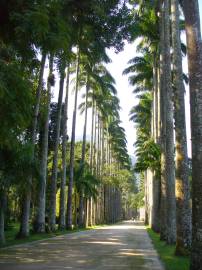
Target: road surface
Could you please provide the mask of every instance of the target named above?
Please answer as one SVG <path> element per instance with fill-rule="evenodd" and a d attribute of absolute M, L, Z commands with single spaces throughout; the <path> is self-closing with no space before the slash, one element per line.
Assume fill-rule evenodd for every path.
<path fill-rule="evenodd" d="M 134 269 L 141 270 L 164 270 L 162 263 L 160 261 L 143 224 L 136 222 L 129 221 L 114 225 L 101 227 L 97 229 L 68 234 L 49 239 L 34 242 L 0 250 L 0 270 L 63 270 L 67 269 L 80 270 L 130 270 Z"/>

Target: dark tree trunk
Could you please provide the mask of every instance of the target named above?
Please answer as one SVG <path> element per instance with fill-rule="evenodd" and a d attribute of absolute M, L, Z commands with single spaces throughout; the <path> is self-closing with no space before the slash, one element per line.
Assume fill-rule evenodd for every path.
<path fill-rule="evenodd" d="M 5 227 L 5 212 L 6 202 L 6 198 L 4 190 L 1 190 L 0 193 L 0 245 L 5 243 L 5 231 L 4 233 Z"/>

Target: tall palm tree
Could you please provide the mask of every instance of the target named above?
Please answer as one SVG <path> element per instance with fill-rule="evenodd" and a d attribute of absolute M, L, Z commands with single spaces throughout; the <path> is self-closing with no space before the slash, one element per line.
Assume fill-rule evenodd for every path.
<path fill-rule="evenodd" d="M 89 85 L 89 77 L 87 74 L 86 90 L 86 94 L 85 92 L 86 97 L 85 106 L 84 126 L 83 133 L 82 151 L 80 166 L 81 176 L 82 177 L 84 169 L 85 163 L 86 145 L 86 139 L 87 125 L 87 121 L 88 105 L 88 101 Z M 78 222 L 79 227 L 83 227 L 84 225 L 84 209 L 83 192 L 82 188 L 81 188 L 79 196 L 79 222 Z"/>
<path fill-rule="evenodd" d="M 176 174 L 176 214 L 177 220 L 176 235 L 177 233 L 176 242 L 176 254 L 182 255 L 186 254 L 191 246 L 191 216 L 190 199 L 189 176 L 188 158 L 187 149 L 186 127 L 185 110 L 185 102 L 184 97 L 185 89 L 183 81 L 182 59 L 181 54 L 180 25 L 179 27 L 179 0 L 171 0 L 172 26 L 172 35 L 173 57 L 173 77 L 174 99 L 174 104 L 175 110 L 174 114 L 175 124 L 175 136 Z"/>
<path fill-rule="evenodd" d="M 142 126 L 141 130 L 145 127 L 144 133 L 137 128 L 137 134 L 138 138 L 135 145 L 139 150 L 136 151 L 136 156 L 139 151 L 143 152 L 141 157 L 140 155 L 136 164 L 136 169 L 141 171 L 146 170 L 150 167 L 151 172 L 152 176 L 152 187 L 153 193 L 152 197 L 153 203 L 151 209 L 151 214 L 147 213 L 150 217 L 149 221 L 151 226 L 155 231 L 159 231 L 159 211 L 160 207 L 159 203 L 160 199 L 160 180 L 159 165 L 155 167 L 151 167 L 152 162 L 150 161 L 148 164 L 149 158 L 147 157 L 152 156 L 153 160 L 158 160 L 158 154 L 155 158 L 150 152 L 153 148 L 158 148 L 158 146 L 153 146 L 155 145 L 154 141 L 159 143 L 157 134 L 158 126 L 158 110 L 159 110 L 157 97 L 158 89 L 158 82 L 156 62 L 157 62 L 156 55 L 156 51 L 155 46 L 151 48 L 144 42 L 140 42 L 138 50 L 142 55 L 134 58 L 129 61 L 130 66 L 124 70 L 123 74 L 130 74 L 129 79 L 130 83 L 135 86 L 133 93 L 137 94 L 143 92 L 143 95 L 137 96 L 141 101 L 138 106 L 133 107 L 131 111 L 131 116 L 130 120 L 136 122 L 140 121 L 138 127 Z M 151 113 L 151 94 L 147 94 L 152 92 L 153 106 L 153 113 Z M 141 117 L 141 112 L 142 111 L 146 110 Z M 154 139 L 150 140 L 151 135 Z M 142 117 L 143 121 L 139 119 Z M 146 147 L 145 152 L 143 149 Z M 149 30 L 147 34 L 148 36 Z"/>
<path fill-rule="evenodd" d="M 59 64 L 60 76 L 59 93 L 57 106 L 56 121 L 55 137 L 54 148 L 53 160 L 52 171 L 50 187 L 50 196 L 49 217 L 49 227 L 51 231 L 55 231 L 56 219 L 56 196 L 57 182 L 58 162 L 58 151 L 59 145 L 61 121 L 62 103 L 64 87 L 65 74 L 66 62 L 65 55 L 63 52 L 60 57 Z"/>
<path fill-rule="evenodd" d="M 5 244 L 5 235 L 4 231 L 5 221 L 5 212 L 4 214 L 5 210 L 6 202 L 5 192 L 2 187 L 1 189 L 0 200 L 0 242 L 1 244 Z"/>
<path fill-rule="evenodd" d="M 160 212 L 160 239 L 162 240 L 166 240 L 167 234 L 167 209 L 166 204 L 167 200 L 166 183 L 166 100 L 165 102 L 166 97 L 164 75 L 165 74 L 164 69 L 165 56 L 164 39 L 165 32 L 164 21 L 164 10 L 162 4 L 161 2 L 159 8 L 160 12 L 159 29 L 160 34 L 159 49 L 159 76 L 160 98 L 160 112 L 161 116 L 160 121 L 160 134 L 161 156 L 161 191 Z"/>
<path fill-rule="evenodd" d="M 89 78 L 88 80 L 90 91 L 88 95 L 89 97 L 89 102 L 81 103 L 79 107 L 81 110 L 86 112 L 87 107 L 92 106 L 92 127 L 91 138 L 90 161 L 90 167 L 92 171 L 96 177 L 100 177 L 100 168 L 101 164 L 100 157 L 101 150 L 100 135 L 101 117 L 102 113 L 106 113 L 105 111 L 103 112 L 103 105 L 106 101 L 108 96 L 111 92 L 116 94 L 116 90 L 114 86 L 114 80 L 111 75 L 103 65 L 96 63 L 92 68 L 88 68 L 88 74 Z M 94 213 L 96 205 L 91 198 L 90 203 L 90 210 L 88 214 L 90 220 L 90 224 L 94 223 L 94 216 L 93 211 Z M 104 54 L 104 60 L 108 62 L 108 58 Z M 100 199 L 97 202 L 98 211 L 100 211 L 98 206 Z M 100 194 L 102 190 L 102 187 L 100 187 Z M 87 123 L 84 123 L 84 127 L 85 127 Z M 83 146 L 85 142 L 83 139 Z M 100 212 L 99 216 L 102 214 Z M 97 121 L 97 126 L 96 124 Z"/>
<path fill-rule="evenodd" d="M 67 154 L 67 138 L 68 140 L 67 131 L 67 122 L 68 118 L 67 114 L 68 110 L 69 92 L 69 63 L 67 66 L 66 85 L 66 92 L 64 105 L 62 117 L 62 175 L 60 185 L 60 202 L 59 221 L 59 227 L 61 230 L 65 229 L 66 222 L 65 217 L 65 196 L 66 178 L 66 167 L 67 162 L 66 158 Z"/>
<path fill-rule="evenodd" d="M 174 138 L 173 115 L 173 104 L 172 99 L 173 91 L 172 93 L 171 74 L 171 56 L 170 52 L 171 48 L 170 41 L 170 9 L 169 0 L 164 0 L 164 25 L 165 29 L 164 34 L 164 44 L 163 42 L 165 56 L 164 57 L 164 77 L 165 89 L 166 97 L 164 106 L 166 106 L 166 182 L 167 204 L 167 235 L 166 240 L 168 244 L 174 244 L 176 241 L 176 212 L 175 189 L 175 176 L 174 153 Z"/>
<path fill-rule="evenodd" d="M 37 132 L 37 123 L 39 112 L 40 105 L 41 93 L 43 85 L 43 78 L 45 66 L 46 57 L 46 53 L 44 51 L 42 54 L 41 61 L 40 70 L 39 74 L 38 85 L 36 93 L 36 97 L 34 110 L 30 137 L 32 137 L 30 139 L 32 146 L 32 155 L 31 157 L 33 161 L 34 159 L 34 151 Z M 30 213 L 31 193 L 32 180 L 32 176 L 31 173 L 27 180 L 27 185 L 26 192 L 23 197 L 22 206 L 21 222 L 20 227 L 19 236 L 22 237 L 27 237 L 29 234 L 29 221 Z"/>
<path fill-rule="evenodd" d="M 185 18 L 185 24 L 187 44 L 188 64 L 190 87 L 191 120 L 192 148 L 192 207 L 193 211 L 192 222 L 192 240 L 191 263 L 190 269 L 193 270 L 199 269 L 200 270 L 202 269 L 202 220 L 201 216 L 202 210 L 202 165 L 201 167 L 202 161 L 201 149 L 202 147 L 202 129 L 201 131 L 202 123 L 202 55 L 201 36 L 200 21 L 199 8 L 198 1 L 191 1 L 183 0 L 182 2 L 183 10 Z"/>
<path fill-rule="evenodd" d="M 68 188 L 68 192 L 67 209 L 67 221 L 66 226 L 68 229 L 72 229 L 72 193 L 73 187 L 74 167 L 74 156 L 75 136 L 76 126 L 77 106 L 78 91 L 79 85 L 79 78 L 80 58 L 80 50 L 79 46 L 77 51 L 76 68 L 76 77 L 75 94 L 74 109 L 73 113 L 72 126 L 71 142 L 70 151 L 70 172 Z"/>
<path fill-rule="evenodd" d="M 45 232 L 45 218 L 46 190 L 46 185 L 47 169 L 48 147 L 48 137 L 49 123 L 50 113 L 51 91 L 51 86 L 52 86 L 54 82 L 53 77 L 53 55 L 50 55 L 49 64 L 49 74 L 47 82 L 47 92 L 46 111 L 45 120 L 42 141 L 41 160 L 40 177 L 38 195 L 38 199 L 36 215 L 34 223 L 34 230 L 37 232 Z"/>

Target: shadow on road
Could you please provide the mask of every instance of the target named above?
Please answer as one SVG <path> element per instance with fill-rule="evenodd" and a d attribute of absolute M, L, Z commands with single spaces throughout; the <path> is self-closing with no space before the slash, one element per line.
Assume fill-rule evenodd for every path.
<path fill-rule="evenodd" d="M 22 245 L 4 250 L 0 255 L 0 269 L 3 270 L 45 270 L 52 269 L 56 270 L 65 269 L 101 270 L 132 269 L 136 269 L 141 270 L 145 269 L 152 270 L 163 270 L 162 266 L 147 234 L 144 226 L 142 222 L 127 221 L 117 225 L 103 227 L 93 230 L 80 232 L 56 237 L 37 242 Z"/>

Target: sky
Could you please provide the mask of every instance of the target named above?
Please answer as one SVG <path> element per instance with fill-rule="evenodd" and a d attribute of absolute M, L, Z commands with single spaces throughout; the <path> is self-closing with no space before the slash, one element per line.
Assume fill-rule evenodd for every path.
<path fill-rule="evenodd" d="M 120 117 L 122 122 L 121 125 L 125 130 L 128 143 L 128 151 L 130 155 L 134 155 L 134 149 L 133 145 L 135 141 L 135 133 L 134 124 L 129 121 L 129 113 L 131 109 L 138 102 L 135 99 L 134 93 L 132 95 L 133 87 L 129 85 L 128 81 L 128 77 L 122 75 L 123 70 L 127 67 L 127 63 L 135 54 L 135 44 L 126 44 L 124 49 L 121 53 L 116 54 L 113 49 L 107 51 L 107 53 L 112 60 L 110 64 L 107 64 L 107 68 L 115 79 L 116 83 L 116 87 L 118 96 L 120 100 L 121 111 L 120 112 Z M 74 99 L 74 94 L 72 90 L 70 90 L 70 98 L 68 112 L 68 134 L 71 138 L 71 127 L 72 123 L 71 119 L 72 119 Z M 84 115 L 77 114 L 76 135 L 76 140 L 82 140 L 83 129 Z M 87 135 L 87 138 L 90 138 L 91 130 L 91 109 L 89 109 L 88 112 Z M 78 106 L 82 101 L 82 95 L 86 89 L 82 89 L 79 93 L 78 100 Z"/>
<path fill-rule="evenodd" d="M 123 71 L 127 66 L 128 61 L 135 56 L 135 45 L 133 44 L 126 44 L 123 51 L 117 54 L 112 50 L 109 50 L 108 53 L 109 56 L 112 60 L 113 61 L 109 64 L 107 66 L 108 69 L 114 78 L 115 78 L 116 82 L 117 93 L 120 100 L 120 107 L 121 105 L 120 117 L 122 122 L 121 126 L 125 129 L 128 145 L 128 151 L 130 155 L 134 155 L 134 149 L 133 145 L 135 141 L 135 134 L 134 123 L 130 121 L 129 120 L 129 114 L 131 109 L 137 102 L 133 93 L 132 94 L 134 87 L 130 85 L 129 84 L 127 75 L 122 75 Z"/>
<path fill-rule="evenodd" d="M 127 67 L 127 63 L 131 58 L 135 57 L 135 44 L 126 44 L 123 51 L 117 54 L 115 53 L 113 49 L 108 50 L 107 52 L 112 61 L 106 66 L 110 72 L 115 79 L 118 96 L 120 100 L 121 111 L 120 112 L 120 117 L 122 122 L 122 126 L 126 132 L 126 136 L 128 143 L 128 152 L 130 155 L 134 155 L 134 150 L 135 150 L 133 145 L 136 139 L 135 132 L 134 124 L 129 121 L 129 113 L 132 107 L 137 104 L 138 100 L 137 100 L 132 92 L 134 88 L 129 85 L 127 76 L 122 75 L 123 70 Z M 73 111 L 74 98 L 74 94 L 71 90 L 70 96 L 68 112 L 68 134 L 71 138 L 71 128 L 72 122 L 71 122 Z M 77 118 L 76 131 L 76 140 L 82 140 L 83 129 L 84 115 L 78 114 Z M 188 89 L 187 89 L 185 98 L 186 102 L 186 112 L 187 124 L 190 120 L 189 107 L 189 98 Z M 91 130 L 91 111 L 89 108 L 88 113 L 87 138 L 90 138 Z M 187 128 L 188 144 L 188 153 L 190 157 L 191 155 L 190 132 L 190 127 L 188 124 Z M 82 96 L 84 89 L 79 92 L 78 105 L 82 102 Z M 201 27 L 202 25 L 202 0 L 199 0 L 200 11 L 201 17 Z M 56 84 L 54 94 L 56 100 L 58 90 L 58 86 Z M 186 73 L 187 71 L 187 66 L 186 61 L 183 61 L 183 67 Z"/>
<path fill-rule="evenodd" d="M 107 66 L 113 76 L 115 77 L 118 93 L 120 100 L 120 104 L 122 108 L 120 115 L 122 121 L 122 125 L 125 129 L 128 143 L 128 151 L 130 155 L 134 155 L 134 147 L 133 145 L 136 139 L 134 125 L 133 123 L 129 121 L 129 113 L 131 108 L 136 105 L 138 101 L 132 93 L 133 87 L 129 85 L 127 76 L 122 76 L 122 71 L 127 65 L 128 60 L 135 57 L 135 44 L 127 44 L 124 49 L 124 51 L 118 54 L 114 53 L 112 49 L 108 53 L 111 59 L 112 59 L 112 63 Z M 189 91 L 188 86 L 186 90 L 185 101 L 186 114 L 187 126 L 187 132 L 188 150 L 188 154 L 191 158 L 191 146 L 190 123 L 190 118 L 189 95 Z M 199 0 L 199 4 L 201 20 L 201 30 L 202 28 L 202 0 Z M 188 73 L 187 64 L 186 59 L 183 62 L 183 68 L 185 73 Z"/>

